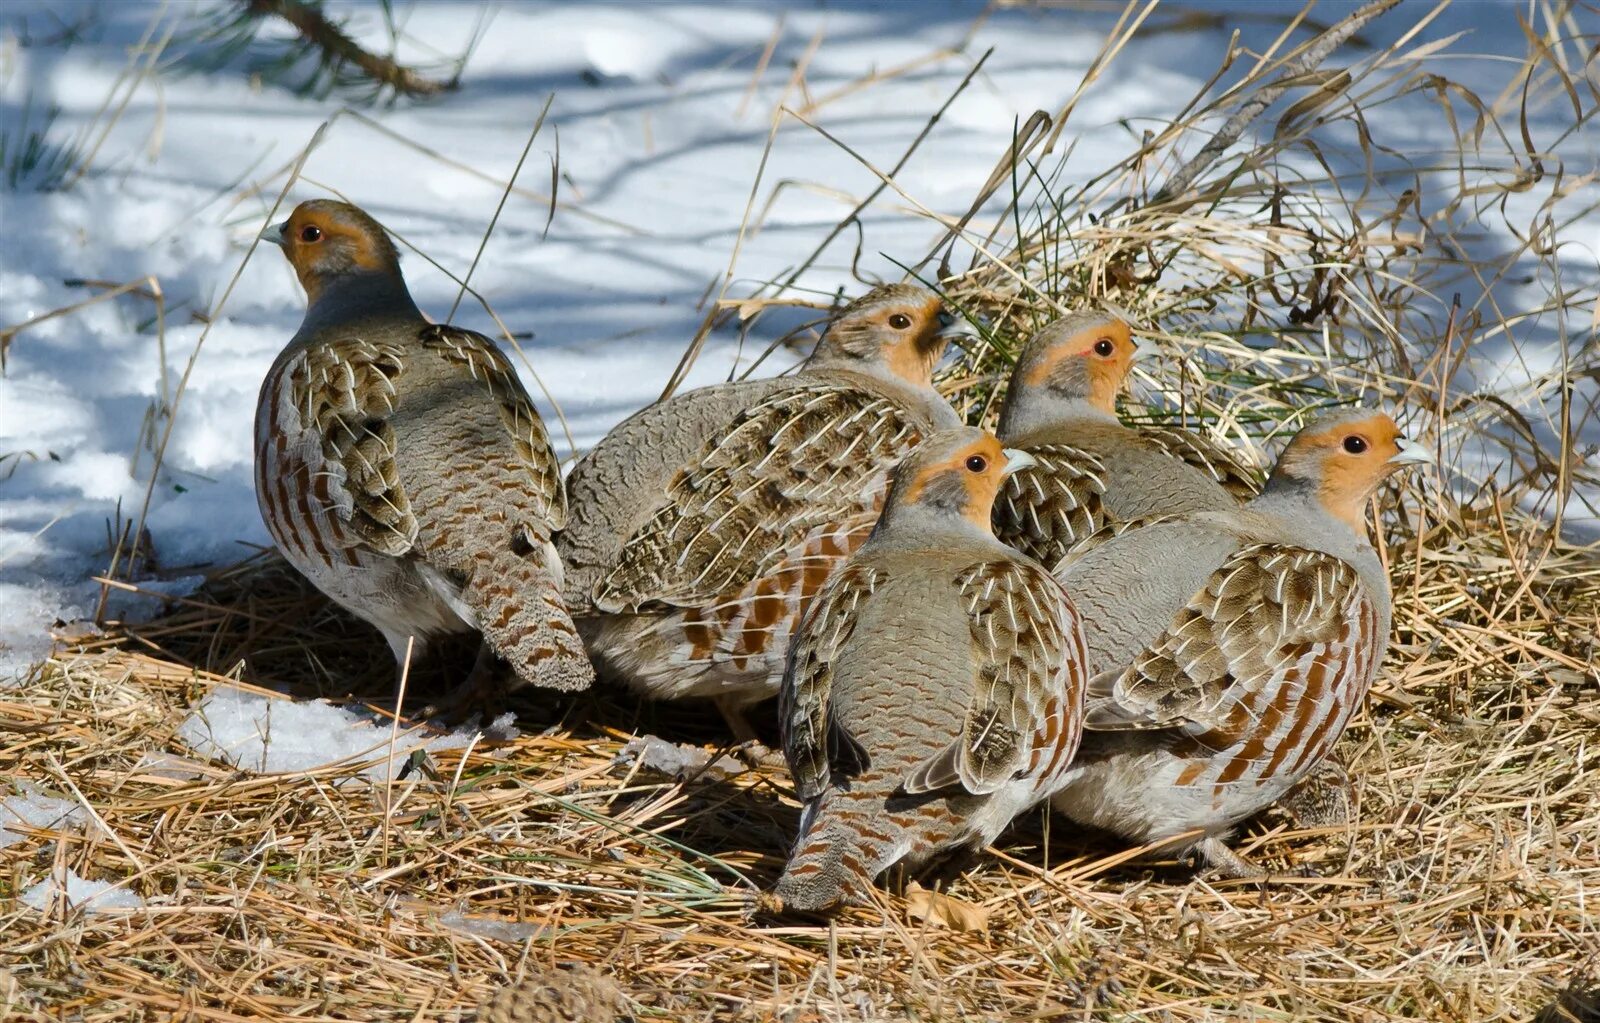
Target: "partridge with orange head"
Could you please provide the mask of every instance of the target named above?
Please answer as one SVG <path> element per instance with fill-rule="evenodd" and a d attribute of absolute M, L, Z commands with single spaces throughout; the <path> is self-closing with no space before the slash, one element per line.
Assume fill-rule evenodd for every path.
<path fill-rule="evenodd" d="M 507 359 L 489 339 L 467 330 L 428 322 L 417 308 L 400 273 L 398 253 L 384 229 L 364 211 L 345 203 L 317 199 L 303 204 L 266 238 L 281 245 L 309 297 L 303 325 L 272 364 L 260 390 L 255 429 L 256 487 L 262 516 L 284 556 L 324 593 L 383 632 L 398 660 L 443 635 L 477 631 L 489 651 L 508 661 L 519 682 L 570 691 L 588 687 L 594 673 L 560 595 L 562 569 L 550 537 L 567 519 L 557 460 L 539 417 Z"/>
<path fill-rule="evenodd" d="M 995 505 L 996 536 L 1050 566 L 1079 542 L 1102 527 L 1155 514 L 1231 508 L 1259 490 L 1260 480 L 1219 446 L 1192 432 L 1169 428 L 1124 426 L 1116 416 L 1115 402 L 1138 352 L 1127 323 L 1108 313 L 1088 309 L 1065 317 L 1036 332 L 1018 356 L 1000 417 L 998 433 L 1005 444 L 1032 453 L 1039 465 L 1010 479 Z"/>
<path fill-rule="evenodd" d="M 1146 844 L 1200 830 L 1198 839 L 1183 839 L 1216 867 L 1238 877 L 1261 873 L 1224 844 L 1229 829 L 1273 803 L 1322 763 L 1365 698 L 1383 659 L 1390 633 L 1390 582 L 1366 533 L 1364 510 L 1379 485 L 1397 471 L 1432 459 L 1404 439 L 1389 416 L 1359 409 L 1326 414 L 1303 429 L 1285 448 L 1262 494 L 1241 508 L 1156 519 L 1067 558 L 1055 571 L 1085 619 L 1091 679 L 1084 745 L 1053 805 L 1073 819 Z"/>
<path fill-rule="evenodd" d="M 567 481 L 574 519 L 557 541 L 568 571 L 566 593 L 592 653 L 605 672 L 654 698 L 713 697 L 749 738 L 738 708 L 776 693 L 790 633 L 804 606 L 869 533 L 882 501 L 889 467 L 931 430 L 959 420 L 931 383 L 932 370 L 952 336 L 965 331 L 935 294 L 914 285 L 891 285 L 874 289 L 838 313 L 807 362 L 792 376 L 728 383 L 691 391 L 640 411 L 617 427 L 578 463 Z"/>
<path fill-rule="evenodd" d="M 1082 633 L 1069 599 L 1047 570 L 995 540 L 988 524 L 992 503 L 1004 477 L 1031 462 L 1025 453 L 1003 450 L 992 434 L 964 426 L 931 436 L 896 469 L 885 507 L 867 542 L 816 598 L 791 646 L 781 697 L 784 750 L 804 806 L 798 839 L 776 891 L 785 908 L 814 911 L 861 899 L 877 875 L 897 863 L 913 867 L 944 851 L 989 843 L 1019 813 L 1052 794 L 1078 747 L 1085 677 Z"/>

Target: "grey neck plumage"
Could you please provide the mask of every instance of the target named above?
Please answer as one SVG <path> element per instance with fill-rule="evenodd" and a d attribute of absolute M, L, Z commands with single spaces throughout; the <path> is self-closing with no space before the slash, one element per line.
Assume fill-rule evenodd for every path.
<path fill-rule="evenodd" d="M 931 384 L 914 384 L 897 375 L 882 360 L 861 358 L 819 352 L 806 361 L 802 369 L 808 373 L 840 374 L 862 378 L 870 382 L 876 391 L 892 396 L 903 396 L 903 400 L 915 400 L 913 407 L 921 406 L 927 408 L 936 427 L 951 427 L 961 425 L 961 420 L 949 403 Z"/>
<path fill-rule="evenodd" d="M 956 539 L 969 540 L 976 537 L 998 544 L 991 531 L 972 522 L 964 514 L 970 497 L 960 473 L 954 470 L 929 480 L 914 501 L 900 501 L 893 486 L 871 537 L 875 546 L 892 545 L 898 547 L 938 547 Z"/>
<path fill-rule="evenodd" d="M 867 541 L 874 550 L 894 549 L 905 550 L 946 550 L 976 541 L 1003 547 L 990 531 L 980 528 L 957 512 L 919 502 L 891 510 L 886 508 Z"/>
<path fill-rule="evenodd" d="M 1042 429 L 1068 426 L 1078 423 L 1117 423 L 1116 417 L 1095 406 L 1086 397 L 1063 394 L 1048 387 L 1009 394 L 1002 408 L 996 432 L 1002 440 L 1013 439 Z"/>
<path fill-rule="evenodd" d="M 1353 532 L 1348 524 L 1328 510 L 1321 499 L 1316 481 L 1286 474 L 1280 471 L 1271 476 L 1261 494 L 1247 504 L 1249 509 L 1272 517 L 1281 527 L 1297 536 L 1316 538 L 1315 548 L 1354 562 L 1364 556 L 1373 556 L 1373 550 L 1364 533 Z"/>
<path fill-rule="evenodd" d="M 387 321 L 422 322 L 424 318 L 412 298 L 403 280 L 397 275 L 374 272 L 347 272 L 322 279 L 319 295 L 308 307 L 300 331 L 303 335 L 337 324 L 344 325 L 359 322 Z"/>

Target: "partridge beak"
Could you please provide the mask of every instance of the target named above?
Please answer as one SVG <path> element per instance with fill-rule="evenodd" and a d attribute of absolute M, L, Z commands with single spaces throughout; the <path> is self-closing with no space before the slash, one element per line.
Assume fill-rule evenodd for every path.
<path fill-rule="evenodd" d="M 259 235 L 259 240 L 271 243 L 282 247 L 284 243 L 284 237 L 287 227 L 287 221 L 276 225 L 270 225 L 261 231 Z"/>
<path fill-rule="evenodd" d="M 962 316 L 946 311 L 941 311 L 938 316 L 940 328 L 933 336 L 945 342 L 962 340 L 971 341 L 977 340 L 979 336 L 977 328 Z"/>
<path fill-rule="evenodd" d="M 1431 465 L 1435 463 L 1434 457 L 1424 449 L 1402 438 L 1397 438 L 1395 442 L 1399 450 L 1388 460 L 1388 464 L 1399 466 L 1412 465 Z"/>
<path fill-rule="evenodd" d="M 1036 466 L 1038 463 L 1036 458 L 1028 452 L 1016 449 L 1003 449 L 1002 453 L 1007 457 L 1002 470 L 1002 476 L 1009 476 L 1025 468 Z"/>

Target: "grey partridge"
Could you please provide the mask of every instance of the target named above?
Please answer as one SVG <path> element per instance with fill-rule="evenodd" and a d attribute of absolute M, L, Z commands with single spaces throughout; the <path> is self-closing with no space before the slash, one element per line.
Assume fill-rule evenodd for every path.
<path fill-rule="evenodd" d="M 591 684 L 594 672 L 561 597 L 562 568 L 550 537 L 567 519 L 560 474 L 543 425 L 506 356 L 487 338 L 468 330 L 429 322 L 415 306 L 400 271 L 398 254 L 386 231 L 364 211 L 343 202 L 316 200 L 301 204 L 274 234 L 308 295 L 303 325 L 277 357 L 262 384 L 256 415 L 255 470 L 259 506 L 271 534 L 288 561 L 340 605 L 380 629 L 399 660 L 412 639 L 413 657 L 440 636 L 478 631 L 487 649 L 509 663 L 519 682 L 562 690 L 580 690 Z"/>
<path fill-rule="evenodd" d="M 567 483 L 574 516 L 556 542 L 568 571 L 565 595 L 601 671 L 654 698 L 712 697 L 718 701 L 742 738 L 752 737 L 739 709 L 776 693 L 790 632 L 805 604 L 872 529 L 891 465 L 935 427 L 958 424 L 957 415 L 931 385 L 931 371 L 953 335 L 962 331 L 936 295 L 916 285 L 878 286 L 840 311 L 803 367 L 790 376 L 727 383 L 694 390 L 649 407 L 626 419 L 576 464 Z"/>
<path fill-rule="evenodd" d="M 990 528 L 991 505 L 1004 477 L 1031 461 L 978 428 L 964 427 L 932 435 L 896 468 L 886 505 L 868 540 L 816 597 L 792 643 L 780 699 L 784 751 L 804 806 L 797 841 L 775 892 L 786 909 L 820 911 L 862 900 L 877 874 L 898 863 L 912 869 L 940 853 L 989 843 L 1016 815 L 1052 794 L 1077 750 L 1086 680 L 1082 632 L 1068 597 L 1047 569 L 996 540 Z"/>
<path fill-rule="evenodd" d="M 1234 507 L 1260 490 L 1260 478 L 1219 446 L 1196 434 L 1176 428 L 1125 426 L 1118 420 L 1114 404 L 1137 352 L 1128 324 L 1110 313 L 1088 310 L 1066 316 L 1035 333 L 1020 353 L 1009 384 L 997 431 L 1003 443 L 1034 455 L 1038 465 L 1011 478 L 995 503 L 996 536 L 1050 566 L 1100 527 L 1152 515 Z"/>
<path fill-rule="evenodd" d="M 612 977 L 592 967 L 575 965 L 563 971 L 530 965 L 528 973 L 523 977 L 497 989 L 481 1003 L 472 1019 L 474 1023 L 614 1023 L 627 1003 L 625 993 Z"/>
<path fill-rule="evenodd" d="M 1091 677 L 1083 747 L 1053 805 L 1071 818 L 1143 844 L 1174 838 L 1226 874 L 1255 877 L 1261 872 L 1225 844 L 1229 829 L 1276 801 L 1323 762 L 1370 690 L 1390 638 L 1390 583 L 1367 536 L 1363 509 L 1381 482 L 1403 468 L 1432 459 L 1404 439 L 1388 415 L 1360 409 L 1325 414 L 1301 430 L 1284 449 L 1261 495 L 1241 508 L 1159 517 L 1071 555 L 1055 569 L 1085 621 Z"/>

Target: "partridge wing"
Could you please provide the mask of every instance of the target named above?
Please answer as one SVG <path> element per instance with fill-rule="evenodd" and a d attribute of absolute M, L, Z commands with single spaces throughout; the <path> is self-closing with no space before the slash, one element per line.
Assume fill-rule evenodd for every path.
<path fill-rule="evenodd" d="M 835 663 L 840 651 L 853 635 L 861 608 L 885 578 L 881 570 L 860 563 L 847 565 L 814 601 L 791 645 L 780 693 L 780 717 L 785 755 L 801 799 L 816 798 L 828 787 L 836 767 L 848 775 L 867 767 L 865 751 L 832 718 L 830 705 Z"/>
<path fill-rule="evenodd" d="M 1319 701 L 1341 692 L 1363 695 L 1377 663 L 1377 616 L 1372 596 L 1349 563 L 1321 552 L 1277 543 L 1245 546 L 1228 558 L 1175 616 L 1169 626 L 1126 669 L 1094 678 L 1086 727 L 1095 730 L 1178 729 L 1213 749 L 1225 748 L 1289 713 L 1301 700 Z"/>
<path fill-rule="evenodd" d="M 1186 430 L 1156 427 L 1141 427 L 1138 435 L 1153 444 L 1169 456 L 1198 470 L 1221 485 L 1229 494 L 1241 501 L 1249 500 L 1259 494 L 1265 482 L 1264 476 L 1259 470 L 1245 465 L 1227 447 L 1200 435 Z"/>
<path fill-rule="evenodd" d="M 1042 564 L 1051 565 L 1104 523 L 1105 468 L 1093 454 L 1067 445 L 1049 444 L 1028 449 L 1038 463 L 1009 476 L 997 497 L 992 514 L 993 529 L 998 539 Z"/>
<path fill-rule="evenodd" d="M 282 451 L 282 472 L 304 476 L 293 489 L 304 496 L 317 538 L 340 548 L 365 548 L 395 557 L 408 553 L 416 540 L 418 525 L 396 467 L 396 434 L 390 419 L 396 408 L 398 379 L 405 370 L 404 352 L 398 345 L 351 338 L 309 346 L 284 365 L 279 401 L 267 412 L 265 442 Z"/>
<path fill-rule="evenodd" d="M 542 520 L 542 531 L 557 530 L 566 524 L 567 511 L 558 460 L 551 445 L 546 429 L 507 357 L 489 338 L 475 332 L 445 325 L 429 325 L 421 333 L 423 347 L 437 352 L 448 362 L 480 385 L 493 403 L 507 436 L 512 442 L 518 462 L 523 468 L 527 490 L 534 498 L 535 512 Z"/>
<path fill-rule="evenodd" d="M 903 784 L 904 792 L 916 794 L 957 786 L 972 794 L 988 794 L 1039 763 L 1037 743 L 1048 741 L 1068 757 L 1076 750 L 1083 693 L 1083 637 L 1065 592 L 1039 565 L 1008 558 L 984 561 L 962 571 L 956 581 L 968 621 L 972 644 L 973 694 L 959 739 L 917 767 Z"/>
<path fill-rule="evenodd" d="M 827 383 L 803 384 L 770 394 L 735 418 L 707 444 L 700 457 L 677 472 L 659 509 L 624 545 L 619 561 L 596 587 L 595 604 L 604 611 L 631 612 L 650 604 L 703 608 L 763 574 L 817 527 L 840 523 L 880 505 L 891 465 L 918 443 L 920 431 L 911 415 L 893 401 L 863 389 Z"/>

